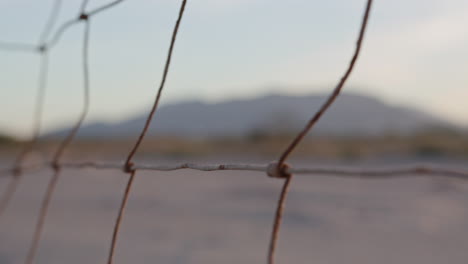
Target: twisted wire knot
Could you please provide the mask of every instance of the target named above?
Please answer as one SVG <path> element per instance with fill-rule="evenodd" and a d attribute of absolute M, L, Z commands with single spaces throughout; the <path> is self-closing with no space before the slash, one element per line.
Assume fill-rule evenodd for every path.
<path fill-rule="evenodd" d="M 89 15 L 85 13 L 81 13 L 78 18 L 80 20 L 84 20 L 82 21 L 88 20 L 89 16 Z"/>
<path fill-rule="evenodd" d="M 45 53 L 47 50 L 47 46 L 46 44 L 42 44 L 37 47 L 37 51 L 40 53 Z"/>
<path fill-rule="evenodd" d="M 14 177 L 18 177 L 20 176 L 22 172 L 22 168 L 20 166 L 16 166 L 12 169 L 12 173 Z"/>
<path fill-rule="evenodd" d="M 55 171 L 59 171 L 60 169 L 60 163 L 59 165 L 58 161 L 52 161 L 51 164 L 51 168 Z"/>
<path fill-rule="evenodd" d="M 125 162 L 125 166 L 124 164 L 123 170 L 125 173 L 129 173 L 129 174 L 134 172 L 135 171 L 134 164 L 133 162 L 129 161 L 126 164 Z"/>
<path fill-rule="evenodd" d="M 267 175 L 273 178 L 287 178 L 291 176 L 291 175 L 292 174 L 287 171 L 291 168 L 290 167 L 287 163 L 281 163 L 281 164 L 276 161 L 273 161 L 272 163 L 271 161 L 267 167 Z"/>

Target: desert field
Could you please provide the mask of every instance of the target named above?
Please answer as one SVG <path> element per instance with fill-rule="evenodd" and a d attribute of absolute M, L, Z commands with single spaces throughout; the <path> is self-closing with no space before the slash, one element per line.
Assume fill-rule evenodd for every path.
<path fill-rule="evenodd" d="M 277 263 L 334 263 L 379 264 L 410 263 L 415 264 L 466 263 L 468 239 L 468 182 L 438 178 L 405 178 L 386 180 L 345 179 L 326 176 L 297 175 L 293 180 L 291 192 L 286 203 L 285 217 L 280 235 Z M 189 170 L 171 172 L 138 172 L 124 218 L 114 263 L 204 263 L 265 263 L 275 206 L 281 186 L 281 180 L 270 178 L 259 172 L 204 172 Z M 65 169 L 61 177 L 52 201 L 38 253 L 36 263 L 105 263 L 115 219 L 123 190 L 128 176 L 119 170 Z M 25 174 L 21 185 L 0 223 L 0 263 L 8 264 L 23 263 L 32 234 L 41 198 L 51 174 L 49 168 Z M 372 166 L 406 164 L 408 160 L 366 160 L 342 165 Z M 323 165 L 327 162 L 296 160 L 291 163 L 300 166 Z M 437 160 L 440 165 L 462 165 L 461 161 Z M 154 160 L 150 157 L 144 162 L 179 162 L 179 160 Z M 0 187 L 4 189 L 7 179 L 1 178 Z M 4 158 L 1 165 L 5 167 L 8 161 Z M 238 157 L 239 162 L 247 157 Z M 261 163 L 266 160 L 256 159 Z M 218 157 L 219 162 L 225 161 Z"/>
<path fill-rule="evenodd" d="M 0 114 L 0 264 L 85 264 L 89 263 L 238 264 L 466 264 L 468 259 L 468 129 L 466 121 L 468 42 L 468 1 L 425 1 L 423 6 L 406 1 L 291 1 L 87 1 L 13 1 L 0 1 L 0 32 L 2 107 Z M 136 176 L 123 217 L 113 262 L 108 259 L 114 227 L 130 172 Z M 266 261 L 273 222 L 284 213 L 274 261 Z M 278 201 L 285 180 L 292 180 L 284 211 L 276 210 Z M 182 164 L 176 171 L 148 171 L 143 165 L 165 165 Z M 35 257 L 26 262 L 33 236 L 42 233 Z M 49 200 L 46 195 L 58 178 L 44 222 L 38 220 Z M 188 170 L 188 163 L 216 165 L 210 171 Z M 12 177 L 21 172 L 19 189 L 9 188 Z M 15 192 L 5 211 L 3 196 Z M 262 172 L 226 170 L 243 166 Z M 337 168 L 354 169 L 337 175 Z M 379 174 L 375 169 L 392 168 Z M 101 162 L 113 162 L 104 169 Z M 432 175 L 436 172 L 453 176 Z"/>

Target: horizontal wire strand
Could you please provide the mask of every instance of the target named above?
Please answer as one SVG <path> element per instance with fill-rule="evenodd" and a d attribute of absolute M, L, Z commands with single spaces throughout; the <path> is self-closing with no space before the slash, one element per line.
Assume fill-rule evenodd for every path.
<path fill-rule="evenodd" d="M 88 161 L 84 162 L 59 162 L 62 154 L 76 134 L 88 111 L 88 99 L 85 99 L 85 109 L 78 122 L 58 150 L 52 162 L 47 162 L 26 166 L 10 168 L 0 168 L 0 177 L 14 176 L 19 171 L 29 172 L 51 167 L 55 170 L 47 189 L 47 194 L 44 198 L 34 236 L 35 244 L 30 250 L 27 257 L 27 263 L 33 262 L 41 232 L 44 225 L 48 207 L 62 168 L 75 169 L 82 169 L 91 168 L 101 170 L 114 169 L 123 170 L 131 174 L 125 190 L 113 235 L 109 256 L 108 263 L 112 263 L 120 225 L 133 181 L 137 171 L 174 171 L 188 169 L 210 172 L 215 171 L 240 171 L 263 172 L 273 177 L 285 178 L 277 206 L 267 261 L 273 264 L 275 259 L 274 253 L 280 228 L 284 205 L 293 174 L 304 175 L 318 175 L 348 178 L 377 179 L 443 176 L 457 179 L 468 180 L 468 170 L 451 167 L 442 167 L 425 164 L 419 164 L 408 166 L 394 166 L 386 168 L 298 167 L 283 166 L 285 161 L 308 132 L 332 104 L 340 92 L 352 70 L 359 54 L 371 6 L 373 0 L 368 0 L 355 51 L 347 70 L 321 108 L 282 154 L 277 162 L 266 164 L 217 164 L 183 163 L 170 165 L 166 164 L 133 164 L 132 160 L 157 108 L 160 95 L 165 82 L 179 23 L 187 0 L 183 0 L 182 6 L 173 36 L 162 80 L 153 109 L 150 113 L 145 127 L 125 163 Z M 44 54 L 58 43 L 67 30 L 74 25 L 84 21 L 86 29 L 84 44 L 85 97 L 89 96 L 87 69 L 87 58 L 89 18 L 119 4 L 125 0 L 116 0 L 98 7 L 86 13 L 84 8 L 89 0 L 84 0 L 78 17 L 67 21 L 60 25 L 48 42 L 46 40 L 56 19 L 61 4 L 61 0 L 56 0 L 52 15 L 46 23 L 46 30 L 41 34 L 39 46 L 25 43 L 0 42 L 0 50 L 13 51 L 30 51 Z M 272 168 L 277 170 L 276 173 L 271 173 Z M 13 181 L 14 186 L 18 184 Z"/>
<path fill-rule="evenodd" d="M 415 164 L 403 166 L 389 166 L 385 168 L 359 167 L 320 166 L 314 167 L 291 167 L 285 170 L 286 173 L 302 175 L 318 175 L 351 178 L 374 179 L 379 179 L 409 177 L 438 176 L 468 180 L 468 169 L 447 167 L 428 164 Z M 210 172 L 221 171 L 239 171 L 262 172 L 267 173 L 269 168 L 272 164 L 222 163 L 216 164 L 192 163 L 180 163 L 171 165 L 165 164 L 143 164 L 135 163 L 132 168 L 139 171 L 158 171 L 167 172 L 187 169 Z M 125 166 L 125 162 L 98 162 L 94 161 L 70 162 L 60 162 L 60 168 L 73 170 L 82 169 L 113 170 L 121 170 Z M 34 172 L 46 168 L 50 168 L 51 162 L 45 162 L 23 167 L 25 172 Z M 0 179 L 11 177 L 11 173 L 15 168 L 0 168 Z"/>
<path fill-rule="evenodd" d="M 0 50 L 3 50 L 8 52 L 12 51 L 27 52 L 37 52 L 37 45 L 26 43 L 10 42 L 0 41 Z"/>

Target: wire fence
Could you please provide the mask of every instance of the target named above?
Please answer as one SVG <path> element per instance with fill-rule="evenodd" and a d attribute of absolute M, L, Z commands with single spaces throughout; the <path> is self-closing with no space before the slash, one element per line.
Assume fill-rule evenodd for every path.
<path fill-rule="evenodd" d="M 187 169 L 206 171 L 235 170 L 264 172 L 270 177 L 282 179 L 283 183 L 276 208 L 267 255 L 267 263 L 271 264 L 275 263 L 275 253 L 277 246 L 285 202 L 293 176 L 297 174 L 304 175 L 324 175 L 355 178 L 378 179 L 397 177 L 417 177 L 440 176 L 468 180 L 468 171 L 462 169 L 438 167 L 423 164 L 405 167 L 394 167 L 374 169 L 358 168 L 318 167 L 298 168 L 290 167 L 286 162 L 290 155 L 333 103 L 340 93 L 348 78 L 352 72 L 360 53 L 366 30 L 373 1 L 367 0 L 362 19 L 354 53 L 345 72 L 325 102 L 280 156 L 278 160 L 267 164 L 197 164 L 187 163 L 171 165 L 136 164 L 134 158 L 146 134 L 156 112 L 168 75 L 178 33 L 186 7 L 187 1 L 182 0 L 172 33 L 161 79 L 154 102 L 139 136 L 128 154 L 124 163 L 107 163 L 95 161 L 79 162 L 63 162 L 62 157 L 77 133 L 86 117 L 90 106 L 90 69 L 88 63 L 88 49 L 90 41 L 91 22 L 93 17 L 105 11 L 110 10 L 122 3 L 124 0 L 114 1 L 91 10 L 87 10 L 88 0 L 83 0 L 77 16 L 61 24 L 53 34 L 52 30 L 56 23 L 62 4 L 62 0 L 54 0 L 49 16 L 41 33 L 37 44 L 6 42 L 0 41 L 0 49 L 9 52 L 33 52 L 40 56 L 39 74 L 37 92 L 34 113 L 33 136 L 24 146 L 15 160 L 12 167 L 0 169 L 0 178 L 8 178 L 5 191 L 0 198 L 0 217 L 3 215 L 21 180 L 24 173 L 48 168 L 52 168 L 53 174 L 49 181 L 43 197 L 33 236 L 24 263 L 29 264 L 34 263 L 50 202 L 63 169 L 77 169 L 90 168 L 99 170 L 103 169 L 122 170 L 129 175 L 122 198 L 115 222 L 108 253 L 107 263 L 113 263 L 120 227 L 135 176 L 138 171 L 169 171 Z M 37 145 L 41 128 L 44 102 L 47 84 L 49 53 L 58 43 L 65 32 L 77 24 L 84 24 L 82 40 L 82 54 L 83 94 L 82 111 L 71 130 L 55 151 L 52 161 L 33 165 L 24 165 L 25 158 Z"/>

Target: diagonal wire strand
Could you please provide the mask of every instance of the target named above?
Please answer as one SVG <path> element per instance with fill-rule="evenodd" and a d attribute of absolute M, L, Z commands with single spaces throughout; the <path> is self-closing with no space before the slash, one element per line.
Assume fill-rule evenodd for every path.
<path fill-rule="evenodd" d="M 83 82 L 84 94 L 82 111 L 80 115 L 78 120 L 70 132 L 65 139 L 60 145 L 55 153 L 53 160 L 53 166 L 59 166 L 58 162 L 63 154 L 64 151 L 69 145 L 76 135 L 87 115 L 89 110 L 90 100 L 89 69 L 88 58 L 89 36 L 90 26 L 88 20 L 85 20 L 84 26 L 85 25 L 82 55 L 83 78 Z"/>
<path fill-rule="evenodd" d="M 280 195 L 277 203 L 277 207 L 275 213 L 273 224 L 271 237 L 268 250 L 267 263 L 272 264 L 275 262 L 275 252 L 279 235 L 279 231 L 280 231 L 283 213 L 286 199 L 289 189 L 292 178 L 292 174 L 289 174 L 286 178 L 282 187 Z"/>
<path fill-rule="evenodd" d="M 39 52 L 40 56 L 39 76 L 38 85 L 38 91 L 36 95 L 35 110 L 33 119 L 32 138 L 25 145 L 15 160 L 15 163 L 13 173 L 13 177 L 8 184 L 5 192 L 0 199 L 0 217 L 2 216 L 15 192 L 19 185 L 22 175 L 21 167 L 23 161 L 26 157 L 34 148 L 38 140 L 41 128 L 42 119 L 45 95 L 47 85 L 48 65 L 48 59 L 49 57 L 48 52 L 44 45 L 38 49 L 34 49 Z M 39 40 L 40 46 L 45 44 L 42 44 L 49 35 L 55 25 L 60 12 L 61 0 L 55 0 L 46 23 L 40 35 Z"/>
<path fill-rule="evenodd" d="M 119 4 L 125 0 L 116 0 L 104 5 L 97 8 L 87 13 L 91 16 L 94 15 L 95 15 L 101 12 L 111 8 L 114 6 Z"/>
<path fill-rule="evenodd" d="M 79 13 L 81 14 L 85 14 L 87 12 L 85 12 L 87 4 L 88 4 L 89 0 L 83 0 L 81 3 L 80 9 Z"/>
<path fill-rule="evenodd" d="M 184 13 L 187 0 L 183 0 L 180 8 L 179 13 L 172 35 L 170 45 L 168 52 L 166 61 L 163 72 L 161 81 L 154 103 L 150 112 L 146 120 L 144 127 L 141 132 L 135 144 L 131 150 L 127 158 L 125 165 L 125 171 L 130 173 L 132 164 L 132 159 L 138 149 L 148 130 L 149 126 L 156 111 L 158 106 L 159 102 L 166 80 L 168 74 L 172 56 L 175 43 L 180 24 Z"/>
<path fill-rule="evenodd" d="M 103 11 L 115 6 L 120 3 L 126 1 L 124 0 L 120 0 L 104 5 L 93 10 L 87 13 L 85 11 L 86 5 L 89 0 L 83 0 L 82 4 L 80 8 L 81 12 L 80 11 L 80 16 L 77 17 L 69 20 L 63 23 L 55 32 L 52 36 L 50 40 L 47 42 L 46 46 L 49 50 L 50 49 L 56 45 L 60 40 L 63 34 L 72 26 L 78 23 L 83 20 L 82 14 L 83 15 L 87 18 L 88 18 L 95 15 L 101 11 Z"/>
<path fill-rule="evenodd" d="M 83 0 L 81 6 L 81 12 L 80 17 L 67 21 L 62 24 L 53 35 L 49 42 L 45 42 L 52 30 L 57 20 L 59 14 L 62 0 L 55 0 L 51 11 L 43 30 L 40 35 L 38 47 L 31 44 L 18 43 L 0 42 L 0 49 L 26 51 L 32 51 L 39 52 L 41 56 L 41 60 L 39 82 L 39 90 L 37 95 L 33 125 L 33 135 L 31 140 L 27 142 L 23 149 L 15 160 L 14 169 L 10 171 L 14 176 L 6 186 L 6 190 L 0 198 L 0 218 L 6 209 L 20 182 L 21 177 L 21 165 L 24 159 L 33 149 L 38 140 L 42 118 L 43 109 L 48 69 L 48 52 L 57 44 L 61 37 L 69 28 L 84 19 L 81 16 L 84 14 L 86 19 L 88 15 L 83 13 L 89 0 Z M 88 111 L 89 97 L 88 78 L 87 62 L 84 60 L 85 103 L 84 110 L 77 125 L 67 137 L 63 144 L 61 144 L 57 152 L 53 161 L 55 165 L 62 153 L 74 136 L 81 125 Z M 123 1 L 121 0 L 103 6 L 97 9 L 102 10 L 107 9 Z M 87 55 L 82 59 L 87 61 Z M 86 52 L 87 53 L 88 47 L 85 45 Z"/>
<path fill-rule="evenodd" d="M 59 162 L 63 153 L 75 136 L 86 116 L 89 108 L 89 77 L 88 56 L 89 38 L 90 24 L 88 20 L 84 20 L 84 29 L 82 58 L 83 64 L 83 81 L 84 95 L 83 110 L 78 120 L 73 128 L 59 146 L 55 154 L 52 162 L 52 166 L 54 170 L 54 173 L 48 184 L 42 203 L 31 244 L 26 259 L 25 264 L 32 264 L 35 258 L 42 233 L 50 202 L 54 193 L 58 181 L 60 176 L 60 166 Z"/>
<path fill-rule="evenodd" d="M 53 7 L 45 25 L 43 30 L 40 35 L 39 40 L 39 44 L 41 45 L 44 43 L 51 32 L 57 20 L 58 16 L 59 15 L 62 2 L 62 0 L 55 0 Z"/>
<path fill-rule="evenodd" d="M 361 25 L 354 53 L 351 59 L 347 69 L 335 87 L 330 95 L 325 102 L 310 120 L 300 133 L 297 136 L 286 149 L 280 157 L 278 164 L 283 164 L 288 157 L 296 147 L 302 140 L 311 129 L 319 120 L 322 116 L 334 102 L 339 95 L 345 83 L 353 70 L 360 53 L 369 17 L 372 4 L 372 0 L 368 0 L 366 6 Z"/>
<path fill-rule="evenodd" d="M 152 108 L 149 114 L 144 127 L 135 144 L 131 150 L 124 164 L 105 164 L 96 162 L 70 163 L 59 163 L 63 154 L 77 133 L 87 114 L 89 107 L 89 78 L 88 59 L 89 33 L 90 27 L 88 18 L 104 11 L 124 1 L 116 0 L 92 10 L 86 15 L 85 10 L 88 0 L 83 0 L 79 17 L 63 23 L 48 42 L 45 42 L 56 21 L 61 4 L 61 0 L 56 0 L 45 28 L 41 33 L 39 47 L 30 44 L 1 42 L 0 49 L 15 51 L 39 51 L 41 55 L 41 71 L 47 72 L 47 52 L 57 44 L 64 33 L 73 25 L 85 21 L 85 28 L 83 50 L 84 99 L 83 110 L 76 124 L 56 151 L 52 162 L 54 173 L 47 187 L 46 194 L 43 199 L 32 245 L 28 253 L 26 263 L 33 263 L 49 206 L 62 169 L 69 168 L 121 169 L 123 165 L 126 172 L 130 173 L 114 228 L 109 255 L 108 263 L 112 264 L 119 231 L 124 212 L 137 170 L 144 170 L 167 171 L 183 169 L 192 169 L 206 171 L 231 170 L 258 171 L 269 172 L 272 164 L 263 165 L 245 164 L 214 164 L 210 165 L 187 163 L 175 165 L 145 165 L 133 164 L 132 160 L 146 134 L 157 108 L 167 77 L 178 30 L 185 8 L 186 0 L 183 0 L 177 21 L 173 32 L 161 82 Z M 372 0 L 368 0 L 364 14 L 354 54 L 346 71 L 328 98 L 318 111 L 281 155 L 279 161 L 276 165 L 276 174 L 285 179 L 278 200 L 268 252 L 268 263 L 273 264 L 275 260 L 275 253 L 286 199 L 293 174 L 306 174 L 329 175 L 341 177 L 352 177 L 369 179 L 374 178 L 379 179 L 396 177 L 444 175 L 461 179 L 468 179 L 468 171 L 445 168 L 439 168 L 427 166 L 418 166 L 403 168 L 375 169 L 307 168 L 295 168 L 285 167 L 285 162 L 289 156 L 332 104 L 339 95 L 344 85 L 352 71 L 359 55 L 371 8 Z M 40 130 L 42 111 L 43 97 L 47 73 L 44 73 L 44 85 L 40 84 L 39 94 L 37 98 L 33 138 L 29 144 L 34 145 Z M 0 199 L 0 216 L 19 183 L 20 177 L 13 177 L 6 192 L 8 199 Z M 0 171 L 17 175 L 21 175 L 22 168 L 20 162 L 16 162 L 15 168 Z M 22 151 L 17 160 L 22 161 L 25 155 Z M 25 149 L 32 148 L 27 145 Z M 39 165 L 35 168 L 44 167 Z"/>
<path fill-rule="evenodd" d="M 45 194 L 41 203 L 41 207 L 39 212 L 39 216 L 37 220 L 31 244 L 26 257 L 25 264 L 33 264 L 37 251 L 39 243 L 43 230 L 47 214 L 51 199 L 53 194 L 59 178 L 60 170 L 55 170 L 55 171 L 48 184 Z"/>
<path fill-rule="evenodd" d="M 44 26 L 44 27 L 39 36 L 39 40 L 38 42 L 40 46 L 43 46 L 46 40 L 56 23 L 61 8 L 62 0 L 55 0 L 52 6 L 51 12 L 50 13 Z M 0 50 L 15 51 L 31 51 L 35 52 L 40 51 L 36 45 L 23 43 L 16 43 L 6 42 L 0 41 Z"/>
<path fill-rule="evenodd" d="M 48 49 L 52 49 L 59 41 L 64 33 L 72 26 L 78 23 L 81 20 L 78 18 L 74 18 L 63 23 L 54 33 L 49 41 L 47 42 L 45 47 Z"/>
<path fill-rule="evenodd" d="M 5 188 L 5 190 L 0 199 L 0 217 L 2 217 L 7 208 L 19 185 L 20 181 L 20 175 L 15 175 L 17 176 L 9 177 L 8 182 Z M 11 169 L 8 173 L 9 174 L 11 173 Z"/>
<path fill-rule="evenodd" d="M 0 217 L 2 216 L 6 209 L 11 199 L 15 193 L 19 185 L 20 181 L 22 177 L 22 171 L 21 167 L 24 160 L 27 155 L 32 151 L 38 140 L 39 135 L 41 127 L 44 102 L 46 86 L 47 86 L 48 64 L 48 54 L 44 52 L 45 53 L 41 53 L 40 62 L 39 81 L 38 89 L 36 97 L 35 108 L 33 120 L 33 131 L 31 140 L 25 144 L 21 151 L 14 161 L 14 167 L 12 171 L 12 177 L 6 187 L 6 191 L 3 194 L 0 199 Z"/>
<path fill-rule="evenodd" d="M 131 168 L 132 164 L 132 157 L 136 152 L 147 131 L 150 124 L 153 116 L 157 108 L 158 104 L 168 73 L 173 51 L 177 35 L 179 28 L 184 12 L 187 0 L 182 0 L 182 1 L 177 20 L 174 27 L 173 31 L 166 61 L 161 82 L 159 87 L 155 101 L 153 106 L 146 121 L 145 125 L 138 139 L 133 148 L 130 152 L 126 161 L 124 171 L 130 174 L 128 183 L 127 183 L 121 204 L 119 209 L 118 214 L 114 227 L 113 234 L 110 247 L 108 259 L 108 264 L 112 264 L 113 262 L 117 240 L 120 229 L 121 223 L 128 198 L 130 194 L 136 171 L 134 168 Z"/>
<path fill-rule="evenodd" d="M 135 170 L 131 172 L 126 185 L 118 213 L 115 223 L 112 236 L 109 252 L 108 257 L 107 264 L 112 264 L 114 259 L 116 245 L 122 220 L 124 213 L 128 200 L 132 186 L 135 176 L 136 172 Z"/>
<path fill-rule="evenodd" d="M 268 252 L 268 257 L 267 264 L 274 264 L 275 260 L 275 252 L 284 208 L 284 204 L 289 188 L 292 176 L 292 174 L 288 174 L 283 171 L 285 161 L 288 157 L 311 129 L 319 120 L 326 111 L 333 103 L 340 93 L 346 81 L 350 75 L 358 58 L 364 37 L 372 4 L 372 0 L 368 0 L 366 6 L 362 20 L 355 50 L 348 67 L 346 71 L 326 101 L 307 124 L 303 129 L 286 149 L 280 157 L 277 166 L 276 170 L 286 178 L 284 182 L 277 207 L 270 240 L 270 246 Z"/>
<path fill-rule="evenodd" d="M 54 173 L 48 184 L 46 192 L 42 202 L 32 241 L 26 257 L 26 263 L 29 264 L 33 262 L 36 254 L 46 217 L 49 205 L 59 178 L 60 172 L 60 167 L 59 160 L 63 153 L 75 136 L 86 116 L 89 108 L 89 75 L 88 58 L 89 36 L 90 27 L 88 17 L 92 15 L 109 8 L 123 1 L 124 0 L 115 1 L 94 10 L 92 14 L 85 14 L 85 9 L 89 0 L 83 0 L 81 5 L 79 18 L 69 20 L 63 23 L 52 36 L 52 37 L 47 43 L 46 41 L 55 24 L 60 10 L 61 0 L 56 0 L 44 28 L 39 37 L 39 46 L 21 43 L 0 42 L 0 49 L 11 51 L 32 51 L 39 52 L 41 56 L 40 76 L 34 121 L 33 136 L 31 141 L 27 143 L 16 159 L 14 169 L 10 171 L 14 176 L 7 185 L 6 190 L 0 200 L 0 216 L 1 216 L 19 185 L 21 176 L 21 164 L 24 158 L 33 148 L 37 141 L 39 135 L 42 116 L 48 66 L 48 51 L 54 47 L 59 41 L 62 35 L 72 26 L 84 20 L 85 24 L 83 47 L 83 73 L 84 99 L 83 110 L 76 124 L 59 146 L 54 156 L 52 163 Z"/>

